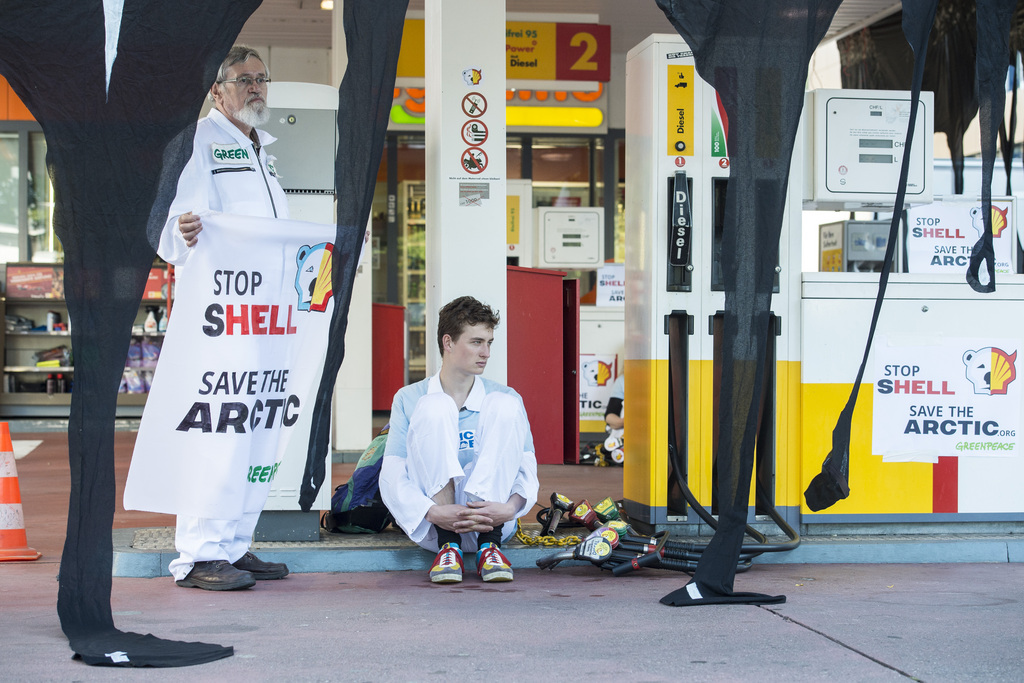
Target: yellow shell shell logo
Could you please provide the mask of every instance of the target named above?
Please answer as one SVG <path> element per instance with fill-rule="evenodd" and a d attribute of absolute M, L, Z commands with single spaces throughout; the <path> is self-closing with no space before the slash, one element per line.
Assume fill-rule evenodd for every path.
<path fill-rule="evenodd" d="M 1000 210 L 996 206 L 992 206 L 991 215 L 992 233 L 994 238 L 998 238 L 1007 226 L 1007 214 L 1009 207 Z"/>
<path fill-rule="evenodd" d="M 998 348 L 992 347 L 992 358 L 990 374 L 990 390 L 992 395 L 1002 395 L 1007 393 L 1007 387 L 1016 377 L 1015 361 L 1017 353 L 1016 351 L 1009 355 L 1004 351 Z"/>

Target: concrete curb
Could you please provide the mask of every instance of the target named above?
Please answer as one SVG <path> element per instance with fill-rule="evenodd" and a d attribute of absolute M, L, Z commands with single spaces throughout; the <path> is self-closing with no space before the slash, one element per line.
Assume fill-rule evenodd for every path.
<path fill-rule="evenodd" d="M 772 564 L 961 563 L 1024 563 L 1024 537 L 986 535 L 949 537 L 902 535 L 895 536 L 803 537 L 800 547 L 788 552 L 764 553 L 754 563 Z M 427 571 L 434 556 L 410 542 L 396 544 L 392 535 L 384 546 L 377 544 L 373 535 L 357 537 L 344 547 L 329 546 L 315 542 L 282 544 L 254 544 L 254 549 L 263 560 L 286 563 L 292 573 L 328 572 Z M 177 554 L 173 549 L 141 550 L 132 547 L 136 529 L 118 529 L 113 532 L 113 575 L 119 577 L 150 578 L 169 576 L 167 565 Z M 534 567 L 537 558 L 559 550 L 549 546 L 526 546 L 513 542 L 502 548 L 514 567 Z M 476 570 L 473 553 L 466 553 L 466 571 Z M 587 563 L 567 560 L 566 565 Z"/>

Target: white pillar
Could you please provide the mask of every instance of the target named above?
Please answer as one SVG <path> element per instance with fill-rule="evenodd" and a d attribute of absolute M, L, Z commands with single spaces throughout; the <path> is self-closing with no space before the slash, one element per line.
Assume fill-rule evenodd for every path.
<path fill-rule="evenodd" d="M 441 365 L 436 343 L 437 311 L 447 302 L 461 295 L 471 295 L 506 315 L 506 221 L 505 30 L 505 0 L 425 0 L 426 163 L 427 373 L 432 375 Z M 493 352 L 485 374 L 494 381 L 507 381 L 507 324 L 496 330 Z"/>
<path fill-rule="evenodd" d="M 332 37 L 330 58 L 331 68 L 331 83 L 335 88 L 339 86 L 347 66 L 347 47 L 344 30 L 343 19 L 344 0 L 335 0 L 331 21 L 331 37 Z"/>

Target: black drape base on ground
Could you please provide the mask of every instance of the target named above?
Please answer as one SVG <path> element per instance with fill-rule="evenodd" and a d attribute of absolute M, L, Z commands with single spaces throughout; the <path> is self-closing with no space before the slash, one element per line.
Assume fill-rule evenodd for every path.
<path fill-rule="evenodd" d="M 148 634 L 125 632 L 112 628 L 88 634 L 68 634 L 69 644 L 75 653 L 74 657 L 89 665 L 129 667 L 176 667 L 207 663 L 234 655 L 232 647 L 198 642 L 171 641 Z"/>
<path fill-rule="evenodd" d="M 660 603 L 669 606 L 686 606 L 736 604 L 760 605 L 781 604 L 786 602 L 786 595 L 771 596 L 764 594 L 748 592 L 731 591 L 725 594 L 716 593 L 692 580 L 689 584 L 661 598 Z M 697 587 L 695 591 L 691 586 Z"/>

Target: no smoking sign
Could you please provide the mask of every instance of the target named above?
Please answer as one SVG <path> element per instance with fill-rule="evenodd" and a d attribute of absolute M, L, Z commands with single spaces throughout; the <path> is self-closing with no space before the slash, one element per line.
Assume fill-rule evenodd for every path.
<path fill-rule="evenodd" d="M 467 145 L 476 146 L 482 145 L 488 139 L 488 129 L 486 125 L 482 120 L 476 119 L 472 119 L 464 123 L 461 130 L 462 138 Z"/>

